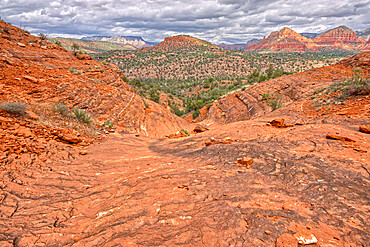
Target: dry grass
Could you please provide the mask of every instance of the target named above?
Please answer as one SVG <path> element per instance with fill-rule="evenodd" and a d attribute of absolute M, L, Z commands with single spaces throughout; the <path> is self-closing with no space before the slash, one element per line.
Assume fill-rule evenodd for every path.
<path fill-rule="evenodd" d="M 70 128 L 75 130 L 88 136 L 93 137 L 100 135 L 98 131 L 95 127 L 91 119 L 90 124 L 87 124 L 75 117 L 75 116 L 68 106 L 61 104 L 53 104 L 44 103 L 40 104 L 36 104 L 29 107 L 34 112 L 39 116 L 39 120 L 43 124 L 53 127 L 58 128 Z"/>

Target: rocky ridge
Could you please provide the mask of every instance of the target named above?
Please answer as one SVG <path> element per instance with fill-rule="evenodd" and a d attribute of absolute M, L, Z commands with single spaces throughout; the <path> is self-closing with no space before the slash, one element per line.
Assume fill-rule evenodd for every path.
<path fill-rule="evenodd" d="M 300 73 L 285 76 L 253 85 L 242 91 L 226 96 L 211 105 L 203 119 L 220 123 L 227 123 L 261 117 L 267 114 L 271 114 L 276 116 L 280 114 L 285 114 L 290 111 L 298 105 L 302 104 L 300 111 L 304 112 L 313 107 L 314 99 L 309 99 L 314 95 L 314 91 L 338 81 L 344 80 L 352 76 L 354 70 L 360 70 L 363 77 L 370 77 L 370 72 L 369 68 L 370 60 L 370 52 L 366 52 L 351 56 L 341 60 L 338 64 L 320 68 L 313 69 Z M 359 107 L 363 109 L 355 111 L 359 120 L 366 114 L 368 105 L 364 102 L 368 102 L 369 98 L 367 97 L 358 96 L 346 102 L 347 107 Z M 284 109 L 273 112 L 267 101 L 263 99 L 263 94 L 281 94 Z M 336 112 L 341 112 L 342 107 L 335 105 L 330 105 L 330 111 L 326 114 L 330 116 Z M 362 103 L 358 103 L 361 99 Z"/>
<path fill-rule="evenodd" d="M 92 40 L 105 41 L 119 44 L 124 45 L 130 45 L 138 49 L 145 47 L 149 47 L 152 46 L 152 43 L 149 43 L 145 41 L 142 37 L 128 36 L 123 36 L 116 35 L 112 36 L 100 36 L 84 37 L 81 39 L 86 40 Z"/>
<path fill-rule="evenodd" d="M 105 65 L 90 59 L 89 55 L 69 52 L 58 46 L 32 36 L 20 29 L 1 21 L 0 26 L 0 100 L 1 104 L 12 103 L 21 103 L 29 107 L 29 112 L 23 117 L 16 114 L 10 114 L 5 111 L 1 111 L 1 126 L 2 134 L 0 159 L 11 167 L 13 163 L 25 163 L 21 160 L 38 159 L 34 163 L 45 163 L 41 152 L 32 150 L 43 150 L 50 155 L 58 150 L 44 146 L 45 141 L 51 140 L 63 149 L 63 143 L 67 143 L 67 151 L 71 146 L 78 146 L 79 142 L 86 144 L 94 142 L 92 137 L 102 132 L 101 127 L 103 123 L 108 121 L 112 123 L 115 130 L 120 131 L 141 133 L 148 136 L 162 137 L 174 133 L 188 125 L 184 120 L 174 115 L 160 105 L 136 95 L 128 84 L 122 80 L 123 74 L 114 64 Z M 95 123 L 90 128 L 86 128 L 69 117 L 64 117 L 55 110 L 55 105 L 62 105 L 68 109 L 79 108 L 92 115 Z M 38 129 L 44 129 L 43 137 L 39 140 L 39 132 L 34 131 Z M 64 139 L 66 135 L 77 141 L 68 142 Z M 30 145 L 26 140 L 30 138 L 34 140 Z M 6 131 L 13 124 L 12 131 Z"/>
<path fill-rule="evenodd" d="M 273 32 L 266 38 L 259 42 L 248 47 L 248 50 L 255 51 L 282 52 L 309 52 L 340 51 L 369 51 L 370 47 L 365 37 L 357 36 L 356 32 L 345 26 L 341 26 L 327 31 L 312 39 L 303 36 L 288 28 L 284 28 L 278 32 Z"/>
<path fill-rule="evenodd" d="M 204 47 L 208 49 L 219 49 L 217 46 L 209 42 L 185 35 L 177 35 L 179 36 L 166 37 L 163 42 L 160 43 L 152 47 L 147 48 L 143 48 L 144 51 L 155 51 L 170 52 L 180 48 L 187 48 L 189 49 L 193 47 Z"/>

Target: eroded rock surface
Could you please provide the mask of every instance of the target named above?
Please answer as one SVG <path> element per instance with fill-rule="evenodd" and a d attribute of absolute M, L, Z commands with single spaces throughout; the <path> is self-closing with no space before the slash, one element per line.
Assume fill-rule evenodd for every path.
<path fill-rule="evenodd" d="M 208 130 L 188 136 L 181 128 L 185 123 L 150 101 L 145 103 L 123 83 L 113 67 L 97 65 L 93 60 L 80 60 L 58 47 L 40 41 L 28 35 L 22 36 L 19 29 L 12 28 L 0 38 L 1 50 L 0 64 L 1 68 L 0 99 L 24 101 L 42 107 L 22 116 L 0 110 L 0 246 L 270 246 L 297 246 L 298 242 L 312 246 L 366 246 L 370 241 L 369 209 L 370 147 L 369 134 L 361 130 L 369 121 L 369 95 L 358 95 L 341 104 L 319 109 L 312 106 L 311 91 L 345 77 L 345 73 L 359 67 L 364 68 L 364 75 L 368 76 L 369 53 L 360 54 L 349 58 L 337 65 L 281 78 L 256 85 L 237 94 L 226 97 L 208 112 L 215 112 L 204 121 Z M 93 138 L 82 131 L 73 129 L 55 116 L 46 121 L 41 113 L 49 110 L 42 102 L 53 103 L 62 101 L 71 107 L 77 106 L 89 110 L 98 119 L 112 118 L 119 126 Z M 258 97 L 271 88 L 282 93 L 286 103 L 282 108 L 273 112 Z M 175 139 L 160 139 L 152 137 L 161 136 L 174 129 L 179 132 Z M 274 119 L 278 128 L 268 126 Z M 75 66 L 70 74 L 65 72 Z M 238 102 L 233 109 L 231 102 Z M 20 42 L 25 46 L 14 45 Z"/>

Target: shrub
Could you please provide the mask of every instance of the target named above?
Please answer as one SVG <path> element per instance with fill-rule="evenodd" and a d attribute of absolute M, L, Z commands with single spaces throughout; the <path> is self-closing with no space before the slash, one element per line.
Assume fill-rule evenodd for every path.
<path fill-rule="evenodd" d="M 72 49 L 75 54 L 76 52 L 76 50 L 80 50 L 80 48 L 78 44 L 77 43 L 73 43 L 72 45 Z"/>
<path fill-rule="evenodd" d="M 0 107 L 0 109 L 1 109 L 10 113 L 17 114 L 15 115 L 25 116 L 26 114 L 25 112 L 28 108 L 28 106 L 22 103 L 18 102 L 8 102 L 6 103 L 2 103 Z"/>
<path fill-rule="evenodd" d="M 146 101 L 142 95 L 141 97 L 144 104 L 145 108 L 149 108 L 149 105 Z"/>
<path fill-rule="evenodd" d="M 58 103 L 53 105 L 55 111 L 57 112 L 62 116 L 67 117 L 71 116 L 71 112 L 69 108 L 64 104 Z"/>
<path fill-rule="evenodd" d="M 187 130 L 183 129 L 180 130 L 183 132 L 188 136 L 190 136 L 190 135 Z"/>
<path fill-rule="evenodd" d="M 113 127 L 113 122 L 109 120 L 105 121 L 102 125 L 102 127 L 108 127 L 110 129 L 114 128 Z"/>
<path fill-rule="evenodd" d="M 47 35 L 43 34 L 44 33 L 39 33 L 38 35 L 41 40 L 46 40 L 47 39 Z"/>
<path fill-rule="evenodd" d="M 72 73 L 79 75 L 83 74 L 74 67 L 70 69 L 69 72 Z"/>
<path fill-rule="evenodd" d="M 370 94 L 370 78 L 365 78 L 361 77 L 358 73 L 355 72 L 355 75 L 352 77 L 344 80 L 340 82 L 333 83 L 333 84 L 326 88 L 322 88 L 314 91 L 313 93 L 316 94 L 329 94 L 338 92 L 342 93 L 336 96 L 337 99 L 342 101 L 347 100 L 349 96 L 356 95 L 366 95 Z"/>
<path fill-rule="evenodd" d="M 270 99 L 270 94 L 268 91 L 267 93 L 263 93 L 262 96 L 262 101 Z"/>
<path fill-rule="evenodd" d="M 267 105 L 269 105 L 272 109 L 272 111 L 276 111 L 275 110 L 282 107 L 283 106 L 282 95 L 280 94 L 272 94 L 267 101 Z"/>
<path fill-rule="evenodd" d="M 62 47 L 62 45 L 60 41 L 58 39 L 57 41 L 56 39 L 55 44 Z"/>
<path fill-rule="evenodd" d="M 198 110 L 197 110 L 192 113 L 193 119 L 195 119 L 200 115 L 200 111 Z"/>
<path fill-rule="evenodd" d="M 78 120 L 84 123 L 89 124 L 92 122 L 92 116 L 89 114 L 88 114 L 83 110 L 79 108 L 74 108 L 73 111 L 73 113 Z"/>
<path fill-rule="evenodd" d="M 120 78 L 125 82 L 129 82 L 128 78 L 124 75 Z"/>
<path fill-rule="evenodd" d="M 370 78 L 364 78 L 357 74 L 351 78 L 345 80 L 341 82 L 332 84 L 325 92 L 326 94 L 331 93 L 338 92 L 338 91 L 342 92 L 343 97 L 348 97 L 352 95 L 365 95 L 370 94 Z"/>

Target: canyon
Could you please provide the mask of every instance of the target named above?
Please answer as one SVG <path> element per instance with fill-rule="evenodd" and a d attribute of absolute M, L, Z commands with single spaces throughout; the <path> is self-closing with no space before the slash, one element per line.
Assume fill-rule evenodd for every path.
<path fill-rule="evenodd" d="M 35 37 L 14 26 L 0 21 L 0 219 L 0 246 L 284 246 L 365 246 L 370 242 L 368 216 L 370 165 L 369 115 L 370 111 L 370 51 L 349 56 L 332 65 L 280 77 L 251 85 L 240 91 L 225 95 L 202 110 L 203 118 L 200 123 L 189 123 L 162 106 L 137 94 L 126 81 L 124 73 L 111 63 L 102 63 L 91 59 L 88 55 L 70 51 Z M 174 41 L 169 45 L 144 48 L 149 51 L 169 51 L 190 42 L 211 50 L 220 48 L 188 37 L 173 37 L 164 42 Z M 92 116 L 92 122 L 85 123 L 66 113 L 77 108 Z M 292 40 L 292 47 L 302 49 L 315 46 L 305 36 Z M 287 29 L 271 36 L 289 41 L 295 34 Z M 17 103 L 27 107 L 24 112 L 14 110 L 9 103 Z M 281 100 L 280 108 L 273 109 L 271 102 L 279 96 Z M 350 36 L 345 36 L 349 44 L 357 40 Z M 361 39 L 356 48 L 365 45 Z"/>

